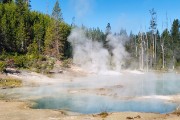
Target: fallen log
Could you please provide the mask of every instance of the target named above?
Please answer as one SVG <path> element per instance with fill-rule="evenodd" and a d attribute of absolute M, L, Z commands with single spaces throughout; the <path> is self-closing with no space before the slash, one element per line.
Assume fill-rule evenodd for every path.
<path fill-rule="evenodd" d="M 50 74 L 55 74 L 59 73 L 62 74 L 63 72 L 63 70 L 54 70 L 47 72 Z"/>
<path fill-rule="evenodd" d="M 22 73 L 18 70 L 14 68 L 7 68 L 2 71 L 6 74 L 10 73 L 8 74 L 18 74 Z"/>

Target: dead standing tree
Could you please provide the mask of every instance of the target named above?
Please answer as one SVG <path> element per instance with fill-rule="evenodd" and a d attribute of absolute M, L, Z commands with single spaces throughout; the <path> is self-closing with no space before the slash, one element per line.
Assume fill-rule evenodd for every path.
<path fill-rule="evenodd" d="M 151 60 L 151 61 L 150 64 L 151 62 L 151 67 L 155 67 L 153 66 L 156 65 L 156 44 L 157 40 L 156 42 L 157 38 L 156 34 L 157 24 L 157 16 L 155 11 L 154 8 L 151 10 L 150 11 L 151 18 L 150 23 L 151 37 L 152 51 L 151 50 L 152 54 L 150 61 Z"/>

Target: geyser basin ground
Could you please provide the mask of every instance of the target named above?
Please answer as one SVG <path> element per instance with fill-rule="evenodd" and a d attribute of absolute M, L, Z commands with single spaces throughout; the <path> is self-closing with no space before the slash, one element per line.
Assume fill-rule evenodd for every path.
<path fill-rule="evenodd" d="M 124 111 L 143 112 L 149 112 L 168 113 L 174 111 L 180 104 L 169 102 L 174 98 L 170 96 L 175 96 L 180 94 L 180 75 L 173 73 L 158 74 L 152 73 L 147 73 L 141 74 L 134 72 L 126 71 L 120 74 L 98 74 L 91 74 L 84 76 L 73 76 L 59 75 L 54 78 L 48 78 L 48 83 L 46 77 L 39 77 L 37 76 L 32 78 L 40 81 L 39 85 L 31 87 L 18 88 L 14 89 L 7 90 L 1 91 L 13 95 L 18 95 L 19 99 L 33 101 L 36 103 L 32 108 L 41 109 L 58 109 L 87 114 L 103 112 L 105 111 L 110 112 L 120 112 Z M 46 81 L 45 83 L 42 81 Z"/>

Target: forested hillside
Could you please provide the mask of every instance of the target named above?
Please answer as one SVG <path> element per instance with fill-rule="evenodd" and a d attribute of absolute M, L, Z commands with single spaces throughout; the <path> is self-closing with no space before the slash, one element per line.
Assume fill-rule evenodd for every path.
<path fill-rule="evenodd" d="M 33 53 L 42 54 L 46 53 L 52 56 L 56 57 L 61 55 L 61 57 L 66 57 L 67 53 L 65 56 L 66 51 L 65 47 L 67 47 L 66 39 L 70 32 L 70 26 L 63 21 L 61 17 L 61 10 L 59 7 L 59 3 L 56 3 L 56 5 L 53 11 L 52 16 L 46 15 L 38 12 L 30 11 L 29 5 L 25 2 L 22 0 L 16 0 L 16 3 L 12 2 L 2 3 L 0 5 L 0 51 L 4 50 L 7 52 L 15 52 L 23 54 L 28 53 Z M 62 46 L 57 49 L 58 50 L 53 50 L 54 46 L 53 42 L 58 42 L 60 43 L 56 46 Z M 58 39 L 58 41 L 55 40 Z"/>
<path fill-rule="evenodd" d="M 31 66 L 25 62 L 30 61 L 36 63 L 41 58 L 42 60 L 45 55 L 59 59 L 65 59 L 71 57 L 71 52 L 70 45 L 67 41 L 67 38 L 71 31 L 71 27 L 63 21 L 61 10 L 59 6 L 59 2 L 57 1 L 52 12 L 52 16 L 33 11 L 30 10 L 30 1 L 18 0 L 14 2 L 11 0 L 4 0 L 0 4 L 0 46 L 1 60 L 1 64 L 7 64 L 4 66 L 11 66 L 12 64 L 18 67 L 26 67 Z M 15 55 L 18 60 L 14 59 Z M 5 62 L 2 61 L 7 61 Z"/>

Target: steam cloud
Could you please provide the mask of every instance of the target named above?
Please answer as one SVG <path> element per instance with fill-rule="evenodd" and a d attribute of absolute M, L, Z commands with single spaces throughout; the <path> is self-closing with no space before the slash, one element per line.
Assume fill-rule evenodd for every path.
<path fill-rule="evenodd" d="M 77 17 L 81 17 L 80 18 L 87 14 L 90 10 L 91 9 L 93 0 L 71 0 L 73 6 L 75 10 Z"/>
<path fill-rule="evenodd" d="M 97 72 L 112 71 L 110 70 L 116 71 L 120 71 L 122 66 L 124 63 L 124 57 L 125 59 L 128 55 L 128 54 L 125 50 L 124 44 L 125 42 L 128 38 L 122 35 L 123 36 L 117 35 L 108 35 L 106 41 L 112 52 L 112 54 L 105 48 L 103 47 L 103 43 L 97 42 L 98 41 L 93 41 L 85 36 L 85 31 L 79 28 L 74 28 L 76 29 L 73 29 L 69 37 L 68 36 L 68 41 L 72 44 L 73 50 L 73 62 L 77 65 L 86 70 L 93 72 Z"/>

